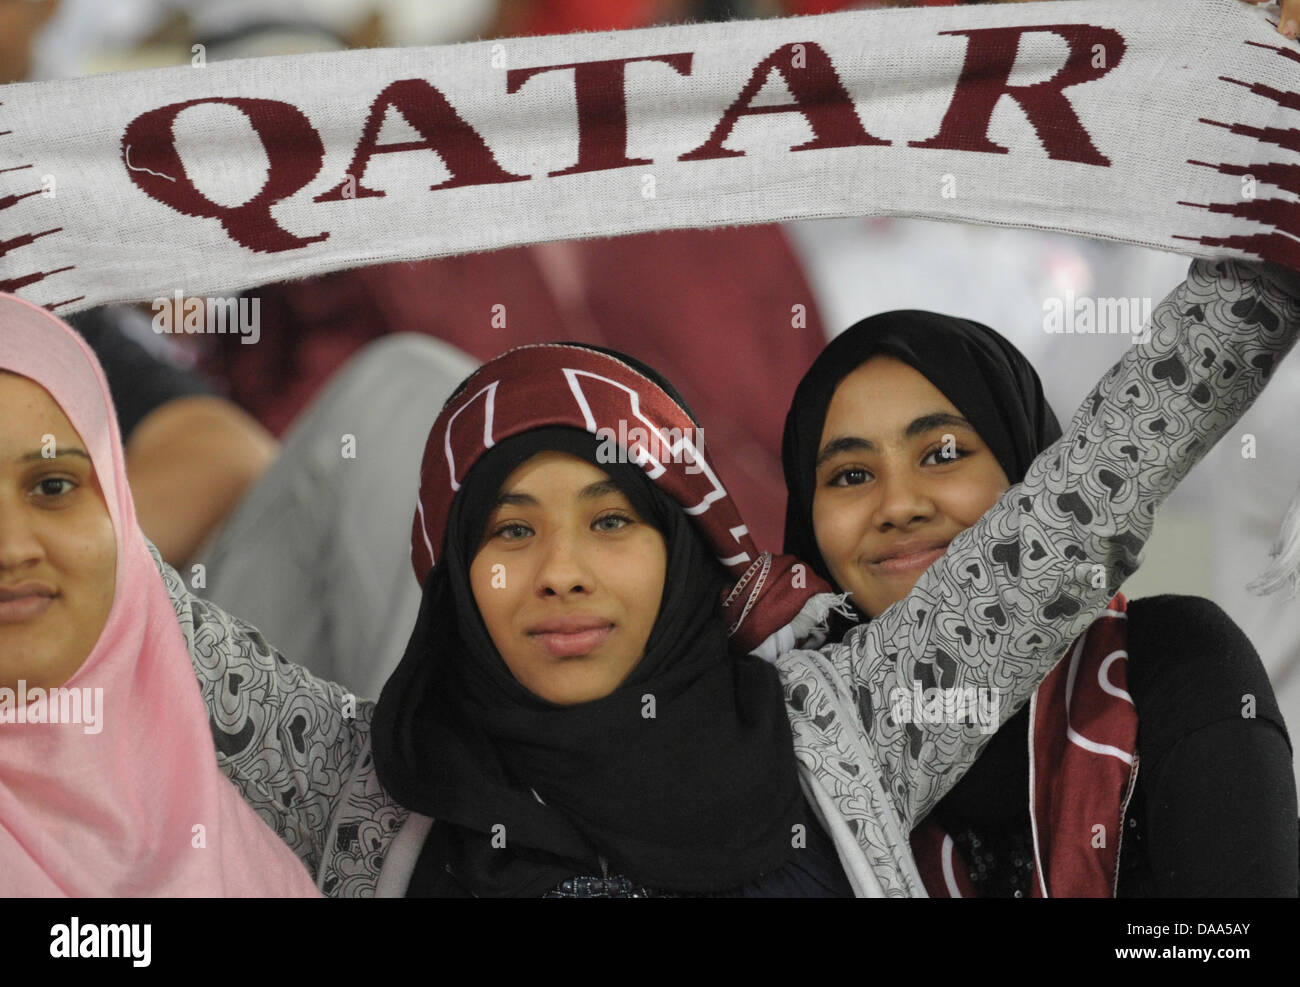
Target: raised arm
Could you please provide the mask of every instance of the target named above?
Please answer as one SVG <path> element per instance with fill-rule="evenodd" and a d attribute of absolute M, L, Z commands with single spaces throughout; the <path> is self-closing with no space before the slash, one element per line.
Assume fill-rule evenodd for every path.
<path fill-rule="evenodd" d="M 281 656 L 257 630 L 189 592 L 178 575 L 150 546 L 178 617 L 209 714 L 220 767 L 252 807 L 286 841 L 314 876 L 319 874 L 323 852 L 334 820 L 350 792 L 349 780 L 368 757 L 372 702 L 359 700 L 337 684 L 321 680 Z"/>
<path fill-rule="evenodd" d="M 945 555 L 922 575 L 909 595 L 820 655 L 834 667 L 832 678 L 859 714 L 883 778 L 909 827 L 927 813 L 971 765 L 993 730 L 974 723 L 899 723 L 892 714 L 892 699 L 915 684 L 984 691 L 995 700 L 998 726 L 1017 711 L 1080 633 L 1103 611 L 1122 582 L 1138 567 L 1159 506 L 1184 476 L 1255 401 L 1277 361 L 1287 354 L 1300 330 L 1300 278 L 1280 269 L 1230 261 L 1194 261 L 1187 279 L 1155 309 L 1148 340 L 1135 344 L 1103 378 L 1075 414 L 1061 438 L 1035 459 L 1022 483 L 1012 486 L 980 520 L 952 541 Z"/>

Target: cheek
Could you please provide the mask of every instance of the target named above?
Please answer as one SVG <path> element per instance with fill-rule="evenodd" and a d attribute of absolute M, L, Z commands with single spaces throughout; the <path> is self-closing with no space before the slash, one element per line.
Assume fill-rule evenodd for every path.
<path fill-rule="evenodd" d="M 647 531 L 636 543 L 625 546 L 620 552 L 610 554 L 605 564 L 609 579 L 607 585 L 617 588 L 617 592 L 630 623 L 648 634 L 657 619 L 662 601 L 667 571 L 667 556 L 665 544 L 661 536 L 655 531 Z"/>
<path fill-rule="evenodd" d="M 944 512 L 964 529 L 972 526 L 993 506 L 1010 485 L 1000 468 L 994 463 L 991 468 L 985 468 L 977 475 L 973 475 L 970 482 L 947 492 Z"/>
<path fill-rule="evenodd" d="M 98 637 L 106 622 L 114 600 L 117 556 L 115 534 L 106 512 L 96 532 L 87 560 L 87 571 L 90 577 L 94 599 L 95 625 L 93 629 L 94 637 Z"/>
<path fill-rule="evenodd" d="M 98 510 L 89 510 L 59 522 L 50 540 L 57 547 L 52 554 L 63 571 L 67 584 L 79 598 L 76 602 L 78 612 L 97 616 L 102 622 L 111 606 L 114 597 L 117 555 L 115 532 L 106 510 L 100 505 Z"/>
<path fill-rule="evenodd" d="M 814 498 L 812 518 L 816 542 L 823 558 L 834 575 L 837 569 L 842 571 L 856 554 L 861 535 L 863 510 L 862 503 L 823 495 L 819 492 Z"/>
<path fill-rule="evenodd" d="M 102 584 L 108 586 L 111 593 L 115 582 L 117 558 L 117 550 L 115 533 L 109 518 L 105 513 L 99 529 L 96 544 L 95 560 Z"/>
<path fill-rule="evenodd" d="M 117 553 L 114 529 L 106 510 L 100 503 L 97 510 L 91 507 L 49 517 L 43 536 L 48 558 L 56 573 L 64 605 L 58 624 L 50 629 L 51 661 L 45 672 L 52 675 L 49 685 L 61 684 L 81 666 L 102 634 L 114 602 Z"/>
<path fill-rule="evenodd" d="M 502 559 L 482 552 L 472 563 L 469 571 L 471 590 L 485 625 L 494 642 L 504 640 L 510 629 L 509 615 L 512 611 L 511 594 L 515 591 L 512 582 L 518 583 L 518 573 L 514 573 L 515 579 L 511 579 L 511 573 Z"/>

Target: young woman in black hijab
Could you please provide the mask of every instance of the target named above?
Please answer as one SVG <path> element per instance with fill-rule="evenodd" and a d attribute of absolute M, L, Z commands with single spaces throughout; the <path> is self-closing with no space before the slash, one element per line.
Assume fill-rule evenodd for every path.
<path fill-rule="evenodd" d="M 1221 609 L 1200 597 L 1158 596 L 1125 604 L 1120 597 L 1089 635 L 1110 635 L 1097 656 L 1102 689 L 1080 703 L 1085 677 L 1069 667 L 1057 724 L 1043 691 L 1001 728 L 970 770 L 913 833 L 913 847 L 931 895 L 1020 896 L 1050 893 L 1041 873 L 1050 848 L 1052 896 L 1118 894 L 1123 896 L 1294 895 L 1297 887 L 1296 804 L 1288 735 L 1264 670 L 1250 642 Z M 782 455 L 789 496 L 784 547 L 842 590 L 851 591 L 858 622 L 868 622 L 905 595 L 927 566 L 1011 484 L 1020 483 L 1034 458 L 1062 434 L 1032 367 L 1012 345 L 985 325 L 929 312 L 900 310 L 864 319 L 833 339 L 803 378 L 787 416 Z M 1127 646 L 1127 692 L 1113 684 L 1120 670 L 1105 658 Z M 1119 768 L 1104 775 L 1073 771 L 1085 757 Z M 1136 706 L 1136 749 L 1126 752 L 1121 738 Z M 1096 478 L 1121 493 L 1119 478 L 1102 470 Z M 1052 748 L 1054 729 L 1076 737 Z M 1065 807 L 1055 816 L 1045 805 L 1052 800 Z M 1083 637 L 1072 660 L 1085 659 Z M 1108 841 L 1113 854 L 1097 864 Z"/>
<path fill-rule="evenodd" d="M 385 688 L 375 723 L 376 761 L 385 787 L 405 806 L 436 818 L 407 890 L 408 896 L 555 896 L 729 892 L 745 896 L 851 894 L 825 834 L 812 822 L 810 848 L 795 850 L 791 834 L 809 827 L 776 669 L 754 657 L 728 657 L 728 628 L 719 605 L 728 576 L 677 504 L 631 462 L 600 462 L 600 439 L 574 428 L 542 427 L 499 442 L 471 468 L 451 506 L 445 552 L 426 583 L 423 607 L 405 659 Z M 544 535 L 537 507 L 499 502 L 516 471 L 548 453 L 551 470 L 586 463 L 575 484 L 607 477 L 617 493 L 589 501 L 599 529 L 592 541 L 624 540 L 633 526 L 649 526 L 661 536 L 666 552 L 660 603 L 641 659 L 613 692 L 581 703 L 600 670 L 563 644 L 559 662 L 587 662 L 583 683 L 556 682 L 549 663 L 513 663 L 507 632 L 490 632 L 472 585 L 471 564 L 499 565 L 502 582 L 528 579 L 510 552 L 514 544 Z M 535 575 L 550 586 L 567 578 L 605 584 L 641 574 L 586 572 L 600 561 L 565 559 Z M 589 584 L 569 594 L 558 584 L 537 608 L 610 615 Z M 620 557 L 610 565 L 644 567 L 645 581 L 656 577 L 653 561 Z M 482 557 L 502 535 L 513 539 L 487 562 Z M 527 588 L 502 606 L 536 604 Z M 651 608 L 656 600 L 648 585 L 632 592 Z M 545 619 L 524 615 L 530 627 Z"/>

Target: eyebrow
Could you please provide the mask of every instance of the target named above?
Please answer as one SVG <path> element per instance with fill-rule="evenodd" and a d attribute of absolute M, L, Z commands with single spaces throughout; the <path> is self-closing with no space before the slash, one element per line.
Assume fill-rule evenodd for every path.
<path fill-rule="evenodd" d="M 17 463 L 39 462 L 43 460 L 47 461 L 68 456 L 78 456 L 90 462 L 92 458 L 83 450 L 76 447 L 57 448 L 54 456 L 46 456 L 42 450 L 32 451 L 19 457 Z"/>
<path fill-rule="evenodd" d="M 588 485 L 578 492 L 579 500 L 587 500 L 594 499 L 611 494 L 623 492 L 611 479 L 605 479 Z M 503 506 L 538 506 L 538 500 L 530 494 L 518 492 L 502 493 L 495 501 L 493 505 L 493 511 Z"/>
<path fill-rule="evenodd" d="M 939 427 L 962 427 L 975 431 L 970 422 L 962 416 L 946 412 L 933 412 L 914 419 L 906 427 L 903 432 L 904 438 L 913 438 Z M 840 436 L 828 442 L 820 451 L 814 465 L 815 470 L 820 469 L 827 461 L 844 452 L 854 451 L 867 452 L 876 451 L 876 445 L 869 440 L 855 436 Z"/>

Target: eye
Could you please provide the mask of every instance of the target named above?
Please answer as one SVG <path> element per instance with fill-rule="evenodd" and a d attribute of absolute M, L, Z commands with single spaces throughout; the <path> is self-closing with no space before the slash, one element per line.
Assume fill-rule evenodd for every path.
<path fill-rule="evenodd" d="M 946 450 L 942 446 L 927 453 L 922 460 L 922 465 L 933 465 L 940 466 L 950 464 L 971 455 L 971 451 L 957 445 L 951 448 L 951 455 L 944 455 Z M 938 461 L 931 463 L 936 457 Z"/>
<path fill-rule="evenodd" d="M 828 479 L 826 485 L 844 487 L 865 484 L 872 476 L 869 471 L 860 467 L 848 467 L 837 471 Z"/>
<path fill-rule="evenodd" d="M 519 522 L 507 522 L 498 526 L 492 531 L 491 538 L 501 538 L 507 541 L 515 541 L 524 539 L 533 533 L 532 529 L 526 525 Z"/>
<path fill-rule="evenodd" d="M 32 490 L 33 494 L 39 499 L 52 500 L 67 495 L 77 488 L 78 484 L 73 479 L 66 477 L 46 477 L 37 481 Z"/>
<path fill-rule="evenodd" d="M 606 532 L 613 532 L 635 523 L 635 519 L 624 514 L 614 513 L 604 515 L 596 519 L 592 525 L 593 529 Z"/>

